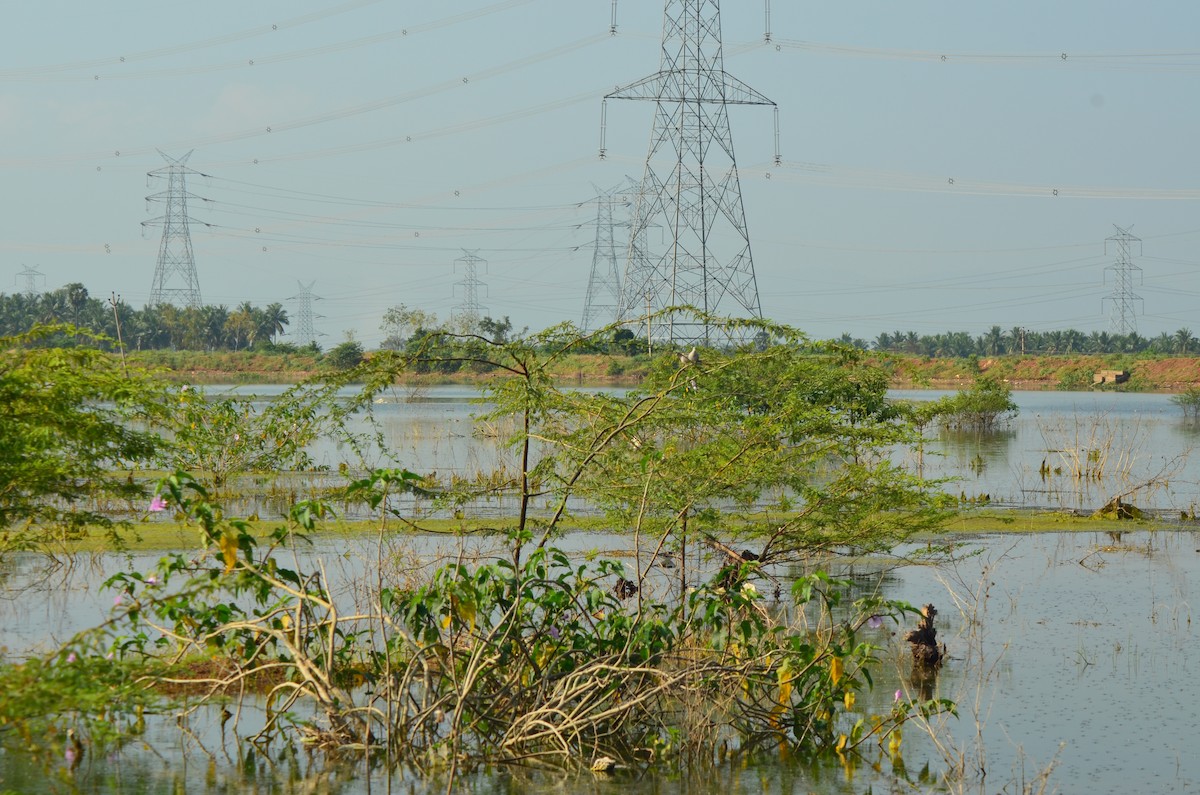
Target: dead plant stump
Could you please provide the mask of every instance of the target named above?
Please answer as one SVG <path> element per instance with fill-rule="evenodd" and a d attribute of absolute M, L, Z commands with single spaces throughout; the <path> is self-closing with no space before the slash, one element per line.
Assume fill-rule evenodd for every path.
<path fill-rule="evenodd" d="M 936 638 L 937 632 L 934 626 L 934 619 L 937 614 L 936 608 L 930 603 L 921 608 L 922 618 L 917 627 L 905 636 L 905 641 L 911 644 L 914 668 L 920 671 L 931 671 L 936 669 L 941 663 L 945 656 L 945 646 L 939 647 Z"/>

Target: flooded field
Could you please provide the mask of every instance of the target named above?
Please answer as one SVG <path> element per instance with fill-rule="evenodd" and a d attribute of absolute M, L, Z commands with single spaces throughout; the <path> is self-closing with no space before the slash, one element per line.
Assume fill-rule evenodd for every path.
<path fill-rule="evenodd" d="M 885 710 L 897 695 L 953 698 L 959 717 L 943 716 L 928 727 L 913 721 L 904 727 L 902 768 L 880 750 L 866 754 L 869 762 L 846 768 L 826 762 L 814 767 L 768 757 L 717 769 L 700 779 L 659 778 L 651 765 L 597 780 L 590 775 L 566 785 L 570 790 L 660 792 L 782 791 L 840 793 L 926 789 L 930 777 L 950 773 L 949 792 L 1191 792 L 1200 787 L 1200 759 L 1192 752 L 1193 704 L 1200 700 L 1200 671 L 1193 614 L 1194 584 L 1200 580 L 1200 533 L 1193 531 L 978 536 L 964 541 L 956 565 L 834 569 L 860 590 L 939 608 L 938 629 L 950 657 L 933 681 L 913 677 L 903 627 L 885 625 L 867 639 L 883 648 L 874 686 L 859 708 Z M 155 715 L 139 742 L 91 759 L 68 775 L 65 761 L 58 766 L 58 791 L 153 791 L 185 784 L 188 792 L 255 792 L 268 781 L 274 791 L 309 791 L 317 780 L 346 793 L 389 791 L 389 775 L 377 769 L 369 785 L 360 767 L 339 767 L 287 746 L 265 755 L 242 738 L 263 722 L 262 705 L 251 698 L 240 705 L 236 731 L 211 707 L 186 716 Z M 101 556 L 68 570 L 49 570 L 34 560 L 7 573 L 0 625 L 9 653 L 36 649 L 104 619 L 112 608 L 112 596 L 97 584 L 115 569 L 148 570 L 153 556 Z M 337 581 L 341 600 L 353 604 L 376 557 L 372 541 L 326 542 L 315 552 Z M 14 792 L 44 791 L 46 768 L 8 752 L 0 758 L 0 784 Z M 564 786 L 553 775 L 503 772 L 470 779 L 477 791 L 500 792 Z M 566 541 L 576 553 L 627 551 L 628 538 L 581 534 Z M 457 553 L 444 539 L 415 539 L 394 550 L 410 559 Z M 438 791 L 438 784 L 392 770 L 391 791 Z"/>
<path fill-rule="evenodd" d="M 604 774 L 563 775 L 527 768 L 470 772 L 455 788 L 487 793 L 584 791 L 601 793 L 880 792 L 1200 792 L 1200 758 L 1193 753 L 1194 705 L 1200 698 L 1200 668 L 1193 619 L 1194 584 L 1200 581 L 1200 530 L 1187 517 L 1200 501 L 1200 472 L 1189 454 L 1197 436 L 1165 395 L 1019 393 L 1020 415 L 1009 428 L 990 435 L 930 434 L 921 460 L 904 459 L 930 476 L 955 478 L 946 490 L 968 496 L 987 494 L 991 505 L 1092 510 L 1115 495 L 1175 520 L 1170 529 L 1011 535 L 998 531 L 957 539 L 953 562 L 932 566 L 891 559 L 824 562 L 854 593 L 937 606 L 937 629 L 948 657 L 935 676 L 915 676 L 904 635 L 916 622 L 863 629 L 863 639 L 880 647 L 873 688 L 854 707 L 861 713 L 885 712 L 899 699 L 951 698 L 959 713 L 905 723 L 898 754 L 873 746 L 849 760 L 797 760 L 774 753 L 709 765 L 682 775 L 645 763 Z M 267 720 L 268 704 L 248 695 L 199 708 L 147 714 L 136 738 L 94 753 L 85 748 L 54 760 L 25 753 L 8 737 L 0 754 L 0 792 L 445 792 L 446 779 L 375 761 L 343 763 L 293 743 L 257 744 L 249 740 Z M 63 556 L 11 555 L 0 572 L 0 643 L 8 660 L 56 649 L 76 632 L 102 623 L 113 614 L 115 594 L 100 585 L 116 572 L 153 572 L 162 552 Z M 472 422 L 474 390 L 451 388 L 398 394 L 375 406 L 388 443 L 404 466 L 417 471 L 484 472 L 511 464 L 497 431 Z M 505 551 L 500 539 L 435 536 L 318 537 L 313 547 L 300 553 L 304 569 L 323 569 L 338 607 L 349 612 L 367 605 L 380 578 L 389 583 L 415 581 L 439 562 L 490 558 Z M 652 552 L 623 534 L 573 533 L 560 542 L 574 561 L 608 556 L 632 567 Z M 770 580 L 787 582 L 807 572 L 774 566 L 760 583 L 764 610 L 786 609 L 771 596 Z M 708 547 L 691 551 L 693 577 L 710 576 L 718 562 Z M 673 569 L 653 568 L 645 588 L 666 594 L 678 573 Z M 333 445 L 314 451 L 334 471 L 345 453 Z M 929 399 L 937 393 L 895 393 L 901 399 Z"/>

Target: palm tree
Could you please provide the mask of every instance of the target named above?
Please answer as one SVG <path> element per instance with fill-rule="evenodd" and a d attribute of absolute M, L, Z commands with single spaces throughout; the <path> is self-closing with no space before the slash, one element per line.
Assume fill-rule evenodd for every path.
<path fill-rule="evenodd" d="M 1081 332 L 1075 329 L 1068 329 L 1063 334 L 1063 353 L 1081 352 L 1084 348 L 1085 338 Z"/>
<path fill-rule="evenodd" d="M 998 325 L 994 325 L 981 337 L 983 352 L 987 355 L 996 356 L 1001 355 L 1006 352 L 1005 337 L 1004 333 Z"/>
<path fill-rule="evenodd" d="M 1196 343 L 1191 330 L 1185 327 L 1176 331 L 1174 336 L 1175 344 L 1175 352 L 1181 355 L 1187 355 L 1192 346 Z"/>
<path fill-rule="evenodd" d="M 244 301 L 238 307 L 228 318 L 225 325 L 225 332 L 232 344 L 234 350 L 239 350 L 252 344 L 255 338 L 258 328 L 255 309 L 249 301 Z"/>
<path fill-rule="evenodd" d="M 270 303 L 264 310 L 257 310 L 257 322 L 256 339 L 261 338 L 274 342 L 277 335 L 283 334 L 289 322 L 288 313 L 281 303 Z"/>
<path fill-rule="evenodd" d="M 1168 332 L 1164 331 L 1150 341 L 1149 346 L 1153 352 L 1163 354 L 1168 354 L 1173 351 L 1175 342 L 1174 337 Z"/>
<path fill-rule="evenodd" d="M 203 319 L 205 342 L 206 348 L 210 350 L 221 349 L 228 347 L 228 338 L 225 327 L 230 315 L 230 311 L 226 305 L 206 305 L 201 308 Z"/>

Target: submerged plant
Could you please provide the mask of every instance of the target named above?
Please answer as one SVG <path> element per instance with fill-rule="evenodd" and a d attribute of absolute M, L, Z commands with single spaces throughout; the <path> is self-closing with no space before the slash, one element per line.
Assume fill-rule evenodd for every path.
<path fill-rule="evenodd" d="M 176 473 L 163 480 L 149 509 L 172 509 L 198 529 L 197 549 L 167 555 L 153 573 L 124 572 L 107 581 L 116 592 L 112 620 L 75 640 L 66 651 L 105 648 L 117 664 L 139 668 L 143 693 L 187 693 L 191 711 L 215 699 L 258 692 L 267 717 L 252 738 L 259 744 L 300 739 L 316 747 L 450 771 L 490 762 L 588 766 L 598 756 L 630 765 L 656 760 L 682 764 L 778 747 L 846 755 L 873 739 L 898 747 L 896 728 L 914 712 L 953 708 L 946 703 L 896 704 L 886 715 L 863 715 L 856 695 L 870 685 L 875 648 L 861 636 L 862 626 L 911 609 L 876 600 L 844 605 L 843 584 L 819 573 L 784 584 L 768 567 L 836 553 L 886 552 L 915 533 L 940 527 L 946 499 L 889 461 L 892 448 L 915 441 L 914 424 L 886 401 L 886 376 L 852 349 L 810 343 L 792 329 L 762 325 L 753 348 L 663 353 L 640 388 L 618 396 L 556 389 L 550 367 L 587 341 L 567 325 L 528 339 L 494 341 L 476 335 L 424 337 L 402 354 L 380 354 L 324 386 L 328 401 L 348 378 L 364 382 L 360 395 L 337 405 L 335 421 L 365 409 L 404 372 L 465 366 L 496 372 L 483 419 L 506 431 L 515 463 L 509 477 L 435 480 L 398 468 L 377 470 L 349 482 L 344 499 L 379 513 L 379 552 L 370 576 L 356 581 L 357 606 L 335 593 L 321 566 L 300 552 L 329 509 L 322 502 L 294 502 L 284 522 L 264 537 L 224 513 L 214 493 L 229 472 L 302 460 L 309 400 L 298 396 L 275 412 L 250 413 L 239 403 L 180 399 L 177 451 L 194 442 L 198 474 Z M 393 498 L 398 492 L 462 510 L 483 495 L 514 496 L 514 526 L 503 553 L 478 562 L 464 558 L 400 582 L 385 575 L 386 518 L 420 529 Z M 600 508 L 611 523 L 632 535 L 633 567 L 602 557 L 582 563 L 557 547 L 577 504 Z M 792 597 L 769 604 L 757 590 L 766 581 Z M 680 565 L 669 580 L 656 574 L 668 555 Z M 702 562 L 697 549 L 716 550 L 720 565 Z M 239 451 L 243 431 L 259 437 Z M 655 545 L 647 560 L 641 553 L 643 538 Z"/>
<path fill-rule="evenodd" d="M 420 584 L 383 586 L 365 609 L 343 613 L 320 574 L 287 567 L 277 559 L 284 547 L 301 541 L 324 512 L 318 505 L 297 506 L 293 527 L 279 527 L 262 551 L 240 521 L 222 518 L 206 500 L 204 489 L 184 474 L 163 481 L 167 500 L 197 522 L 207 552 L 199 557 L 167 556 L 153 575 L 121 574 L 108 581 L 120 596 L 114 621 L 102 630 L 117 664 L 144 668 L 131 697 L 185 687 L 195 710 L 208 698 L 262 692 L 270 718 L 258 738 L 299 737 L 330 750 L 359 749 L 397 762 L 459 768 L 491 762 L 533 762 L 570 767 L 602 754 L 631 765 L 648 761 L 688 763 L 784 745 L 800 750 L 850 750 L 872 739 L 884 737 L 907 718 L 910 704 L 875 717 L 856 711 L 856 692 L 871 685 L 876 648 L 858 636 L 861 628 L 912 611 L 907 605 L 871 599 L 843 606 L 843 584 L 820 573 L 794 581 L 790 610 L 768 605 L 752 584 L 757 565 L 726 568 L 679 599 L 655 599 L 643 587 L 624 595 L 612 585 L 627 572 L 611 559 L 581 564 L 551 545 L 536 548 L 518 562 L 501 559 L 470 566 L 461 560 L 439 568 Z M 371 499 L 416 478 L 380 475 L 359 484 Z M 216 655 L 225 665 L 190 669 L 186 662 Z"/>

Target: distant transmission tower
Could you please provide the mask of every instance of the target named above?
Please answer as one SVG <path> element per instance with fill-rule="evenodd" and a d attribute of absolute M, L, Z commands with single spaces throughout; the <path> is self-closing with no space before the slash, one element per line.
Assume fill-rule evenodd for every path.
<path fill-rule="evenodd" d="M 45 281 L 45 276 L 36 268 L 31 268 L 26 266 L 18 273 L 18 278 L 24 280 L 25 288 L 23 292 L 30 297 L 38 295 L 40 292 L 38 285 L 39 279 L 44 287 Z"/>
<path fill-rule="evenodd" d="M 618 204 L 627 203 L 619 194 L 629 186 L 623 184 L 607 191 L 598 190 L 595 244 L 593 259 L 584 305 L 581 328 L 585 332 L 593 331 L 616 320 L 621 306 L 621 284 L 618 265 L 618 250 L 615 240 L 615 229 L 619 224 L 614 219 L 614 209 Z"/>
<path fill-rule="evenodd" d="M 775 105 L 774 102 L 724 71 L 718 0 L 665 0 L 660 71 L 614 91 L 604 98 L 654 101 L 656 109 L 648 155 L 634 217 L 622 294 L 621 319 L 630 322 L 667 307 L 686 304 L 716 315 L 762 317 L 728 114 L 728 105 Z M 692 321 L 674 313 L 652 332 L 673 342 L 712 342 L 710 323 Z M 643 246 L 646 228 L 657 225 L 668 231 L 666 249 L 653 255 Z M 605 152 L 602 132 L 601 157 Z"/>
<path fill-rule="evenodd" d="M 318 334 L 314 329 L 313 322 L 314 318 L 321 317 L 313 313 L 313 300 L 320 300 L 319 296 L 314 296 L 312 291 L 315 281 L 306 285 L 298 281 L 301 291 L 287 300 L 299 301 L 294 332 L 289 335 L 295 338 L 297 344 L 304 346 L 315 345 Z"/>
<path fill-rule="evenodd" d="M 1106 239 L 1105 249 L 1107 254 L 1110 242 L 1116 250 L 1116 262 L 1105 269 L 1114 273 L 1114 285 L 1112 293 L 1102 300 L 1111 302 L 1110 316 L 1111 326 L 1114 333 L 1126 336 L 1137 332 L 1135 304 L 1143 300 L 1133 292 L 1133 282 L 1136 273 L 1140 281 L 1141 268 L 1133 264 L 1131 257 L 1135 246 L 1140 250 L 1142 240 L 1130 234 L 1129 230 L 1113 225 L 1118 233 Z"/>
<path fill-rule="evenodd" d="M 478 299 L 479 289 L 482 285 L 486 290 L 486 285 L 480 282 L 477 275 L 477 265 L 482 264 L 486 267 L 486 261 L 477 256 L 473 251 L 464 250 L 464 256 L 454 261 L 456 273 L 461 265 L 464 271 L 463 281 L 457 282 L 455 286 L 461 288 L 462 296 L 462 302 L 452 312 L 452 318 L 459 323 L 464 330 L 475 330 L 485 311 L 486 307 L 480 305 Z"/>
<path fill-rule="evenodd" d="M 192 151 L 177 160 L 159 151 L 169 165 L 147 173 L 149 178 L 164 177 L 168 180 L 167 190 L 147 197 L 147 201 L 166 202 L 164 215 L 142 222 L 143 227 L 162 226 L 163 230 L 150 298 L 150 305 L 172 304 L 181 307 L 200 307 L 202 303 L 199 284 L 190 237 L 189 222 L 194 221 L 187 215 L 187 198 L 197 198 L 188 193 L 186 187 L 186 174 L 195 172 L 185 165 Z"/>

